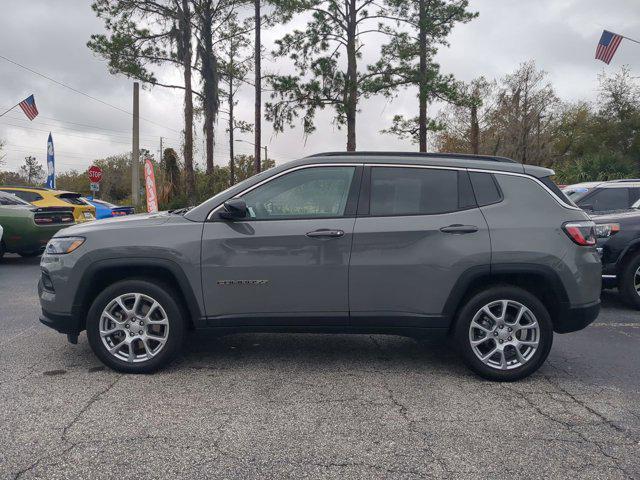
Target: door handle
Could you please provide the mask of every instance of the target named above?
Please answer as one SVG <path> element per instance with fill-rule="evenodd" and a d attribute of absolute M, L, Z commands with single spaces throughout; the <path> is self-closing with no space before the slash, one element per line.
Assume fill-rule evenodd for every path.
<path fill-rule="evenodd" d="M 473 225 L 455 224 L 440 228 L 440 231 L 444 233 L 457 234 L 463 234 L 474 233 L 478 231 L 478 227 Z"/>
<path fill-rule="evenodd" d="M 307 233 L 306 236 L 313 238 L 336 238 L 344 236 L 344 231 L 342 230 L 323 229 L 319 229 Z"/>

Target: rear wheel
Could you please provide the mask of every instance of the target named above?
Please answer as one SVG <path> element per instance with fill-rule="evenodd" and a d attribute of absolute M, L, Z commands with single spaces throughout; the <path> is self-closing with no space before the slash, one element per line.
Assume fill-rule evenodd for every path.
<path fill-rule="evenodd" d="M 90 345 L 97 356 L 107 365 L 116 370 L 129 373 L 150 373 L 163 367 L 179 352 L 184 334 L 184 318 L 181 310 L 170 287 L 145 280 L 124 280 L 108 287 L 97 297 L 90 308 L 87 320 L 87 334 Z"/>
<path fill-rule="evenodd" d="M 619 283 L 618 287 L 620 292 L 627 303 L 635 309 L 640 309 L 640 252 L 627 259 L 619 279 Z"/>
<path fill-rule="evenodd" d="M 457 318 L 455 334 L 455 341 L 465 363 L 474 372 L 487 379 L 501 381 L 512 381 L 521 379 L 533 373 L 544 363 L 552 346 L 553 336 L 552 322 L 546 309 L 537 297 L 520 288 L 508 286 L 496 286 L 474 295 L 463 307 Z"/>

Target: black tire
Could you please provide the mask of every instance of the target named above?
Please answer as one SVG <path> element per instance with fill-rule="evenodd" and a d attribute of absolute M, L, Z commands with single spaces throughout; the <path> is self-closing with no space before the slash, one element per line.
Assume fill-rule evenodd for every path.
<path fill-rule="evenodd" d="M 34 251 L 30 251 L 24 252 L 26 251 L 20 252 L 18 252 L 19 255 L 24 258 L 32 258 L 41 255 L 42 251 L 40 250 L 36 250 Z"/>
<path fill-rule="evenodd" d="M 4 242 L 0 241 L 0 261 L 4 256 L 6 250 L 5 249 L 5 247 Z"/>
<path fill-rule="evenodd" d="M 626 260 L 619 279 L 618 289 L 626 303 L 634 309 L 640 309 L 640 296 L 635 288 L 634 279 L 636 270 L 640 267 L 640 252 L 632 256 L 627 260 Z"/>
<path fill-rule="evenodd" d="M 89 309 L 86 327 L 89 344 L 96 355 L 103 363 L 115 370 L 127 373 L 151 373 L 166 366 L 179 352 L 182 346 L 185 328 L 185 320 L 182 310 L 175 299 L 177 294 L 167 285 L 151 281 L 147 279 L 130 279 L 117 282 L 109 286 L 98 295 Z M 139 363 L 129 363 L 112 355 L 104 344 L 100 335 L 100 318 L 104 309 L 116 298 L 127 293 L 140 293 L 149 297 L 158 302 L 166 313 L 169 327 L 166 343 L 156 355 Z"/>
<path fill-rule="evenodd" d="M 469 299 L 458 313 L 454 333 L 454 340 L 465 364 L 473 371 L 484 378 L 496 381 L 515 381 L 527 377 L 536 371 L 545 361 L 550 351 L 553 341 L 553 327 L 548 311 L 538 298 L 527 291 L 520 288 L 505 285 L 491 287 L 474 295 Z M 501 370 L 487 365 L 476 356 L 471 345 L 469 334 L 471 323 L 476 313 L 484 306 L 498 300 L 510 300 L 518 302 L 528 308 L 535 316 L 539 326 L 539 341 L 537 349 L 533 354 L 523 365 L 510 369 Z"/>

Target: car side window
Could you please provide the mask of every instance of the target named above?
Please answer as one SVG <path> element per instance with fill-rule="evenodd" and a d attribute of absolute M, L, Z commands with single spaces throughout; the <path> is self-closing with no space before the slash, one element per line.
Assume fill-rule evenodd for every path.
<path fill-rule="evenodd" d="M 495 179 L 493 175 L 488 173 L 474 172 L 469 173 L 478 205 L 479 206 L 484 206 L 499 202 L 502 200 L 502 196 Z"/>
<path fill-rule="evenodd" d="M 370 216 L 409 215 L 424 215 L 450 212 L 470 207 L 468 201 L 464 201 L 458 193 L 465 186 L 466 182 L 460 182 L 459 175 L 466 177 L 467 173 L 454 170 L 404 167 L 372 167 L 371 172 Z"/>
<path fill-rule="evenodd" d="M 32 202 L 40 200 L 42 200 L 42 196 L 34 192 L 25 191 L 17 190 L 10 190 L 12 191 L 7 191 L 5 192 L 13 194 L 16 196 L 27 202 Z"/>
<path fill-rule="evenodd" d="M 629 192 L 627 188 L 603 188 L 598 190 L 591 195 L 587 196 L 583 200 L 579 202 L 579 206 L 591 206 L 592 211 L 599 211 L 616 210 L 629 208 Z"/>
<path fill-rule="evenodd" d="M 249 218 L 257 220 L 278 219 L 313 218 L 324 218 L 344 216 L 356 168 L 352 166 L 340 166 L 336 167 L 310 167 L 294 171 L 272 180 L 242 196 L 247 205 Z"/>

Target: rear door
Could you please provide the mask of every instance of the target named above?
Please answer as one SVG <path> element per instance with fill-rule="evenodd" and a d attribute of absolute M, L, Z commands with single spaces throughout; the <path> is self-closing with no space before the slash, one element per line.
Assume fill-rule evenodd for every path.
<path fill-rule="evenodd" d="M 339 325 L 348 323 L 348 266 L 362 166 L 338 164 L 306 167 L 293 170 L 271 179 L 240 196 L 245 200 L 249 211 L 249 218 L 239 221 L 214 220 L 205 224 L 202 242 L 202 279 L 206 312 L 211 325 L 232 325 L 240 323 L 258 325 Z"/>
<path fill-rule="evenodd" d="M 372 166 L 366 167 L 358 215 L 355 226 L 349 280 L 351 322 L 356 325 L 440 327 L 446 325 L 442 315 L 445 303 L 453 287 L 464 272 L 475 267 L 489 268 L 491 251 L 487 225 L 481 212 L 477 208 L 467 170 L 405 166 Z"/>

